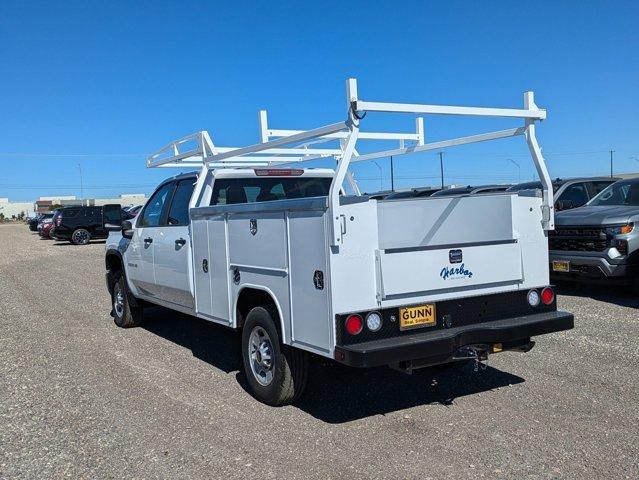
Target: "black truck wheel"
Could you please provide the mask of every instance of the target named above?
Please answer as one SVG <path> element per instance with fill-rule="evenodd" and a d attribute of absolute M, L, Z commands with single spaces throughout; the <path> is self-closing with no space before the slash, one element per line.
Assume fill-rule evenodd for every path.
<path fill-rule="evenodd" d="M 116 272 L 114 276 L 114 282 L 112 290 L 112 314 L 115 324 L 123 328 L 137 327 L 142 323 L 143 317 L 143 305 L 134 299 L 135 305 L 132 304 L 131 297 L 124 275 L 120 272 Z"/>
<path fill-rule="evenodd" d="M 308 368 L 308 356 L 307 352 L 281 344 L 280 335 L 275 324 L 278 318 L 277 310 L 271 305 L 254 307 L 247 316 L 242 333 L 242 352 L 243 362 L 246 378 L 253 394 L 257 399 L 269 405 L 278 406 L 292 403 L 301 396 L 306 385 Z"/>
<path fill-rule="evenodd" d="M 71 237 L 71 242 L 75 245 L 84 245 L 88 244 L 91 238 L 90 232 L 83 228 L 79 228 L 74 230 Z"/>

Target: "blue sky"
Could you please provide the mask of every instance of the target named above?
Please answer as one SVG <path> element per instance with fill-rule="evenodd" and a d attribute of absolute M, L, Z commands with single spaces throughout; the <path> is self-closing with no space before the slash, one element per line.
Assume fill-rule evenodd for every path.
<path fill-rule="evenodd" d="M 535 90 L 538 105 L 548 109 L 548 118 L 537 131 L 553 177 L 609 173 L 608 149 L 615 149 L 615 170 L 620 172 L 639 171 L 639 90 L 639 1 L 433 2 L 211 2 L 3 2 L 0 23 L 0 197 L 29 200 L 45 194 L 80 194 L 79 163 L 82 167 L 85 196 L 92 197 L 131 192 L 148 192 L 172 171 L 145 169 L 143 157 L 171 140 L 202 129 L 209 130 L 218 145 L 244 145 L 257 142 L 257 110 L 267 107 L 272 126 L 279 128 L 310 128 L 341 120 L 345 115 L 344 81 L 350 75 L 358 78 L 361 98 L 369 100 L 512 107 L 522 106 L 524 90 Z M 522 137 L 445 151 L 446 181 L 460 184 L 525 181 L 534 173 Z M 436 152 L 395 159 L 396 187 L 437 184 L 440 169 Z M 512 121 L 428 117 L 425 132 L 429 141 L 514 125 Z M 379 166 L 364 163 L 354 168 L 364 190 L 373 191 L 381 187 L 390 188 L 388 161 L 380 159 Z M 361 128 L 413 129 L 413 118 L 372 118 L 366 118 Z"/>

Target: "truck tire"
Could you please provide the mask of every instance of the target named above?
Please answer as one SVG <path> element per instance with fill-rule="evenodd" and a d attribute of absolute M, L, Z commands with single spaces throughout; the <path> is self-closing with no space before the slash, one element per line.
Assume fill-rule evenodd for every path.
<path fill-rule="evenodd" d="M 71 242 L 75 245 L 84 245 L 88 244 L 91 238 L 90 232 L 83 228 L 79 228 L 74 230 L 71 237 Z"/>
<path fill-rule="evenodd" d="M 291 403 L 300 397 L 306 385 L 308 369 L 308 355 L 305 351 L 287 346 L 282 344 L 275 322 L 278 318 L 277 310 L 270 304 L 253 308 L 248 314 L 242 332 L 242 352 L 243 362 L 246 378 L 253 394 L 258 400 L 273 406 L 279 406 Z"/>
<path fill-rule="evenodd" d="M 126 279 L 121 271 L 117 271 L 114 276 L 114 282 L 112 290 L 112 314 L 115 324 L 120 327 L 125 328 L 137 327 L 142 323 L 143 317 L 143 309 L 142 304 L 132 305 L 131 298 L 131 294 L 128 289 Z"/>

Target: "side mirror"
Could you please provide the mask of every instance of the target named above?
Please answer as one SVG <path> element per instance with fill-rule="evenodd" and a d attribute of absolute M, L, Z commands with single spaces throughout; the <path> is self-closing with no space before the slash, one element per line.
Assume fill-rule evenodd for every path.
<path fill-rule="evenodd" d="M 122 235 L 124 238 L 131 239 L 133 238 L 133 233 L 134 233 L 132 224 L 130 221 L 126 220 L 124 221 L 123 221 L 121 225 Z"/>
<path fill-rule="evenodd" d="M 122 229 L 122 225 L 119 225 L 111 223 L 105 223 L 104 227 L 107 231 L 112 232 L 119 231 Z"/>

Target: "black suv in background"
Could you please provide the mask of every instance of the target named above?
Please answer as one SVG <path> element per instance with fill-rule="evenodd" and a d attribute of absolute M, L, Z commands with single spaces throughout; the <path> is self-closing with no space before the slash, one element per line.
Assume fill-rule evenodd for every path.
<path fill-rule="evenodd" d="M 65 240 L 77 245 L 81 245 L 88 244 L 90 240 L 97 239 L 106 239 L 108 236 L 108 232 L 104 227 L 104 223 L 119 223 L 123 220 L 131 219 L 133 216 L 124 211 L 120 205 L 111 204 L 113 205 L 95 206 L 77 206 L 61 208 L 56 214 L 53 219 L 54 227 L 49 235 L 56 240 Z"/>

